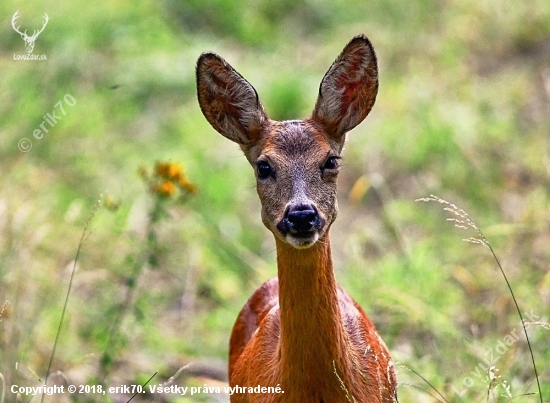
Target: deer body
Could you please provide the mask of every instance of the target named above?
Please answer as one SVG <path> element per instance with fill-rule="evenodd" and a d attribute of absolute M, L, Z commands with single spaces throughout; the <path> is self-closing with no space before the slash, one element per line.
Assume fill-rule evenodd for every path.
<path fill-rule="evenodd" d="M 199 102 L 204 115 L 216 130 L 239 145 L 256 172 L 258 194 L 262 204 L 262 222 L 275 236 L 277 255 L 278 277 L 266 282 L 255 292 L 241 311 L 232 332 L 230 343 L 229 378 L 232 387 L 279 387 L 284 393 L 258 394 L 236 393 L 231 396 L 231 402 L 365 403 L 396 402 L 396 380 L 390 354 L 371 321 L 345 291 L 337 286 L 333 271 L 329 235 L 329 229 L 337 214 L 336 187 L 338 164 L 346 133 L 364 119 L 374 104 L 378 86 L 376 59 L 373 48 L 366 37 L 358 36 L 349 43 L 323 78 L 315 108 L 311 117 L 303 120 L 279 122 L 268 119 L 253 87 L 219 56 L 208 52 L 200 56 L 197 66 L 197 78 Z"/>

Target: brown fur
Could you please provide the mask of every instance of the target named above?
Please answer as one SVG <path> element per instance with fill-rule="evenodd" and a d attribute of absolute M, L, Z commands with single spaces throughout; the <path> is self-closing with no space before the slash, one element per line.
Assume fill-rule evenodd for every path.
<path fill-rule="evenodd" d="M 345 139 L 345 134 L 365 118 L 374 104 L 378 87 L 377 63 L 373 48 L 366 37 L 358 36 L 349 43 L 327 72 L 321 83 L 317 102 L 311 117 L 300 121 L 275 122 L 268 118 L 253 87 L 219 56 L 211 53 L 202 54 L 197 65 L 197 80 L 199 103 L 206 118 L 222 135 L 239 144 L 257 174 L 257 191 L 261 201 L 263 224 L 274 234 L 277 248 L 278 278 L 267 281 L 253 294 L 239 315 L 231 335 L 229 373 L 231 386 L 281 386 L 284 394 L 233 394 L 231 402 L 255 402 L 346 403 L 350 401 L 369 403 L 393 402 L 397 400 L 394 367 L 388 350 L 372 323 L 358 305 L 336 283 L 333 270 L 329 237 L 329 229 L 337 214 L 338 208 L 336 198 L 338 167 L 333 163 L 340 155 Z M 289 209 L 301 210 L 295 206 L 305 206 L 315 212 L 315 225 L 302 236 L 283 229 Z M 263 178 L 259 172 L 259 165 L 269 166 L 271 174 Z"/>

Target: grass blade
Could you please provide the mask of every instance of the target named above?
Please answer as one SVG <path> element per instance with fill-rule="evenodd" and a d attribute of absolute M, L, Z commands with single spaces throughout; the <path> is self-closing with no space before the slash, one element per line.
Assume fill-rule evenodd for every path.
<path fill-rule="evenodd" d="M 85 223 L 75 256 L 72 269 L 68 287 L 66 294 L 64 303 L 55 339 L 52 351 L 47 368 L 44 382 L 46 383 L 50 374 L 51 368 L 56 351 L 66 311 L 71 290 L 77 263 L 82 247 L 88 235 L 89 235 L 88 230 L 89 225 L 93 217 L 101 205 L 101 197 L 95 205 L 93 210 Z M 41 403 L 43 403 L 44 398 L 45 394 L 42 392 Z"/>

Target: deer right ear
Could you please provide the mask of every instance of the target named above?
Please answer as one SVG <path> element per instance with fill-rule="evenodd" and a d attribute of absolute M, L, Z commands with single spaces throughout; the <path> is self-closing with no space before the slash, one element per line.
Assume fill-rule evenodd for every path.
<path fill-rule="evenodd" d="M 213 53 L 204 53 L 198 58 L 196 72 L 198 99 L 201 110 L 212 127 L 225 137 L 241 145 L 249 145 L 255 141 L 268 118 L 260 102 L 256 91 L 251 84 L 247 81 L 221 57 Z"/>
<path fill-rule="evenodd" d="M 378 75 L 377 62 L 374 50 L 369 40 L 364 35 L 359 35 L 351 40 L 326 73 L 320 85 L 318 99 L 312 117 L 323 125 L 331 137 L 338 139 L 343 139 L 343 135 L 361 122 L 369 113 L 375 101 L 378 89 Z"/>

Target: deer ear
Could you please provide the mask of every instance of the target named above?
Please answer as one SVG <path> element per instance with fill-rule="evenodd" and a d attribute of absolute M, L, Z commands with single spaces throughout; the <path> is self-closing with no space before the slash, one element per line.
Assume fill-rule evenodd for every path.
<path fill-rule="evenodd" d="M 260 102 L 256 91 L 251 84 L 247 81 L 221 57 L 213 53 L 204 53 L 198 58 L 196 72 L 198 99 L 201 110 L 212 127 L 225 137 L 241 145 L 248 145 L 254 142 L 268 118 Z"/>
<path fill-rule="evenodd" d="M 370 41 L 364 35 L 358 35 L 350 41 L 326 73 L 320 85 L 318 98 L 312 115 L 313 119 L 321 123 L 330 137 L 339 138 L 364 120 L 370 111 L 375 101 L 378 89 L 378 72 L 376 56 Z"/>

